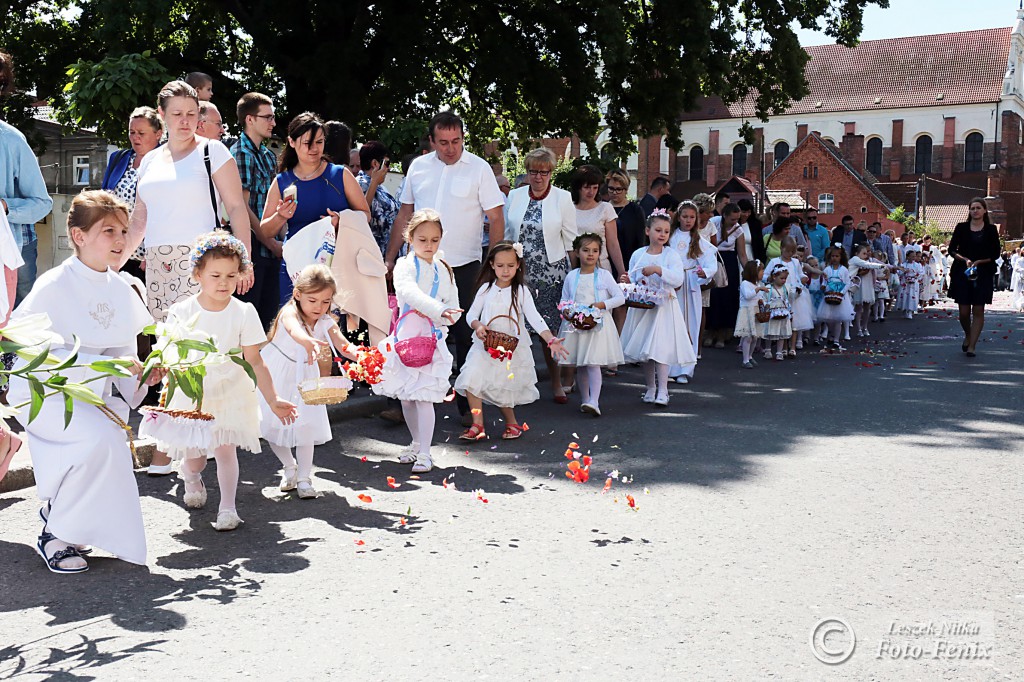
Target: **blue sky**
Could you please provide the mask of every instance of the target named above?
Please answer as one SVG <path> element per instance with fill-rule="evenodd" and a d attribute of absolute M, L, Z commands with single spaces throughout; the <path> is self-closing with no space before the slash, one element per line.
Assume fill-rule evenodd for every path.
<path fill-rule="evenodd" d="M 872 4 L 865 9 L 864 30 L 860 40 L 870 40 L 915 35 L 923 35 L 1009 26 L 1014 26 L 1019 0 L 909 0 L 890 0 L 890 7 L 883 10 Z M 833 39 L 822 33 L 798 29 L 798 35 L 802 45 L 807 46 L 834 43 Z"/>

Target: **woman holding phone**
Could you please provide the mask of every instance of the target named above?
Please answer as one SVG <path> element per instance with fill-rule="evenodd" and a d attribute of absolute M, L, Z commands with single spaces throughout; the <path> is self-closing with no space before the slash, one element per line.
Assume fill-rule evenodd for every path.
<path fill-rule="evenodd" d="M 349 209 L 362 211 L 370 222 L 370 212 L 363 191 L 353 175 L 345 166 L 331 163 L 324 157 L 325 134 L 324 123 L 316 114 L 305 112 L 295 117 L 288 126 L 287 143 L 279 162 L 279 173 L 269 188 L 262 223 L 265 231 L 277 232 L 287 224 L 287 239 L 303 228 L 329 214 L 336 229 L 338 224 L 337 213 Z M 292 283 L 285 265 L 281 266 L 281 302 L 283 306 L 292 296 Z"/>

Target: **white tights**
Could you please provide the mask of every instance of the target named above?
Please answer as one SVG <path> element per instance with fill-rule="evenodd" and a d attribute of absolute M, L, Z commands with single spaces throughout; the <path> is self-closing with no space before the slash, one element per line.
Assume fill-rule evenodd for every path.
<path fill-rule="evenodd" d="M 433 403 L 422 401 L 409 401 L 403 400 L 401 401 L 404 418 L 412 436 L 412 445 L 418 454 L 429 456 L 435 423 L 435 407 Z"/>
<path fill-rule="evenodd" d="M 586 366 L 577 368 L 577 380 L 580 384 L 581 398 L 583 403 L 587 403 L 598 407 L 603 380 L 600 366 Z"/>
<path fill-rule="evenodd" d="M 648 360 L 645 364 L 645 375 L 647 390 L 648 394 L 655 393 L 660 396 L 667 396 L 668 392 L 668 381 L 669 365 L 652 360 Z"/>
<path fill-rule="evenodd" d="M 220 492 L 220 500 L 219 511 L 236 510 L 236 495 L 239 478 L 239 468 L 236 445 L 223 445 L 216 448 L 214 452 L 217 468 L 217 476 Z M 201 457 L 187 458 L 182 461 L 181 468 L 186 485 L 198 482 L 207 464 L 206 456 Z"/>
<path fill-rule="evenodd" d="M 744 363 L 750 362 L 753 349 L 754 338 L 749 336 L 741 338 L 741 346 L 743 362 Z"/>
<path fill-rule="evenodd" d="M 286 469 L 291 468 L 297 468 L 297 480 L 310 480 L 313 461 L 313 456 L 314 446 L 310 444 L 299 445 L 295 447 L 295 455 L 293 456 L 291 447 L 270 443 L 271 449 Z"/>

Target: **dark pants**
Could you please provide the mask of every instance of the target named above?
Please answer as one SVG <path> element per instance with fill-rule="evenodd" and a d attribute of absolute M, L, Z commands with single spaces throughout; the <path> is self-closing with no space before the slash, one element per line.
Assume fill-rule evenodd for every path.
<path fill-rule="evenodd" d="M 280 307 L 280 278 L 281 260 L 273 257 L 268 257 L 257 254 L 253 257 L 254 280 L 253 287 L 245 294 L 238 297 L 242 300 L 253 304 L 265 329 L 269 329 Z"/>
<path fill-rule="evenodd" d="M 476 291 L 476 282 L 481 266 L 481 262 L 472 262 L 467 264 L 453 268 L 459 296 L 459 306 L 463 311 L 468 311 L 472 304 Z M 461 369 L 465 362 L 472 344 L 472 330 L 465 321 L 465 312 L 458 322 L 450 328 L 455 344 L 457 366 Z M 469 410 L 469 403 L 463 395 L 457 393 L 456 401 L 460 414 L 466 414 Z"/>

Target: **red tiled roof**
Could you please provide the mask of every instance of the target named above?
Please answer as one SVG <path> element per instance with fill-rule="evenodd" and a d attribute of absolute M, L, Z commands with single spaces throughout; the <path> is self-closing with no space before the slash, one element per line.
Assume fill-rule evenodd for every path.
<path fill-rule="evenodd" d="M 865 41 L 854 48 L 833 44 L 805 48 L 811 58 L 804 69 L 810 95 L 792 103 L 786 114 L 801 114 L 999 102 L 1008 55 L 1011 27 Z M 754 117 L 753 98 L 726 106 L 719 97 L 710 97 L 702 101 L 698 110 L 681 114 L 680 121 Z"/>

